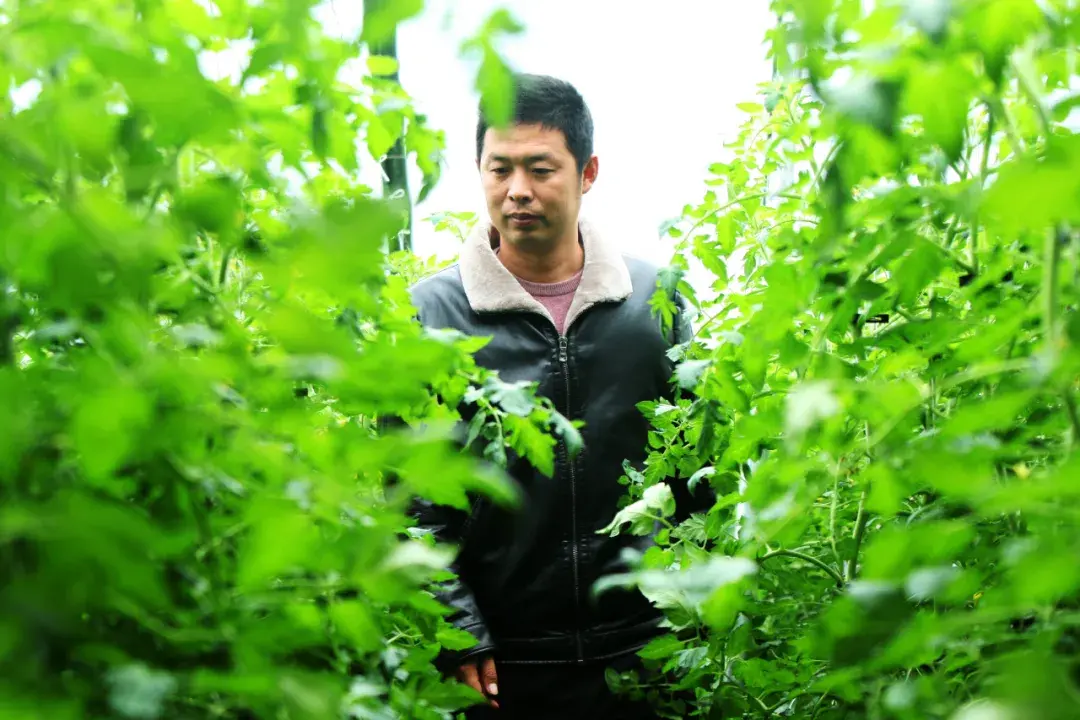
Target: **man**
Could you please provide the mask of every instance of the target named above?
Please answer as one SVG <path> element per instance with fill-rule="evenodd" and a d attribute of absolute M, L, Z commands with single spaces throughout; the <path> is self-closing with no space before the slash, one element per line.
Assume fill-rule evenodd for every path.
<path fill-rule="evenodd" d="M 594 599 L 590 588 L 600 576 L 625 571 L 624 549 L 646 550 L 652 539 L 596 533 L 611 521 L 625 488 L 618 483 L 625 459 L 640 469 L 646 454 L 648 423 L 636 404 L 671 396 L 673 365 L 666 353 L 681 331 L 665 332 L 648 303 L 657 286 L 657 268 L 621 254 L 615 243 L 578 218 L 583 198 L 599 175 L 590 111 L 570 84 L 547 76 L 517 76 L 514 124 L 501 132 L 489 127 L 481 114 L 477 129 L 477 162 L 490 220 L 480 224 L 463 248 L 459 263 L 417 283 L 411 293 L 422 324 L 492 338 L 476 355 L 479 364 L 498 371 L 503 381 L 532 381 L 570 419 L 583 419 L 584 450 L 573 458 L 560 441 L 553 477 L 545 476 L 523 459 L 510 455 L 507 470 L 520 485 L 524 502 L 511 511 L 477 500 L 469 514 L 423 503 L 418 514 L 420 524 L 461 548 L 455 569 L 460 579 L 439 598 L 455 610 L 451 622 L 478 638 L 478 645 L 453 658 L 457 676 L 489 699 L 469 717 L 535 718 L 652 718 L 648 707 L 614 697 L 605 684 L 604 668 L 633 668 L 637 651 L 658 633 L 659 612 L 636 590 L 612 590 Z M 672 485 L 684 512 L 689 501 L 685 480 Z"/>

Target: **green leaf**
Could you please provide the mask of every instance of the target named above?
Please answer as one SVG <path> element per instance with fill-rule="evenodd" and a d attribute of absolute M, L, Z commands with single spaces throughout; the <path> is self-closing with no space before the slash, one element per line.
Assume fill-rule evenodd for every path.
<path fill-rule="evenodd" d="M 535 407 L 528 391 L 533 385 L 526 381 L 520 381 L 512 384 L 496 379 L 491 379 L 488 390 L 491 396 L 491 400 L 509 414 L 524 417 L 529 416 Z"/>
<path fill-rule="evenodd" d="M 514 113 L 515 86 L 511 70 L 500 56 L 492 49 L 485 49 L 477 77 L 476 88 L 480 94 L 480 103 L 483 114 L 490 127 L 503 128 L 509 125 Z"/>
<path fill-rule="evenodd" d="M 1012 237 L 1025 231 L 1040 231 L 1062 222 L 1071 223 L 1080 222 L 1080 204 L 1076 200 L 1080 191 L 1080 175 L 1075 170 L 1080 164 L 1080 135 L 1055 136 L 1048 139 L 1045 150 L 1036 158 L 1025 158 L 1004 163 L 999 170 L 996 179 L 984 195 L 982 206 L 988 220 L 1001 236 Z"/>
<path fill-rule="evenodd" d="M 704 479 L 713 477 L 716 472 L 715 468 L 711 466 L 706 466 L 695 472 L 688 480 L 688 488 L 693 493 L 696 489 L 699 483 Z"/>
<path fill-rule="evenodd" d="M 940 61 L 916 65 L 908 76 L 905 88 L 904 104 L 907 112 L 920 116 L 927 139 L 941 147 L 951 162 L 955 162 L 962 152 L 969 111 L 976 88 L 975 80 L 967 66 L 958 59 L 950 61 Z"/>
<path fill-rule="evenodd" d="M 650 641 L 647 645 L 637 652 L 637 655 L 645 659 L 663 659 L 672 655 L 684 646 L 684 642 L 680 640 L 674 634 L 665 634 L 657 637 Z"/>
<path fill-rule="evenodd" d="M 972 43 L 982 51 L 989 77 L 996 83 L 1000 81 L 1010 51 L 1043 24 L 1043 16 L 1035 0 L 995 0 L 991 2 L 972 3 L 967 6 L 968 12 L 962 21 Z"/>
<path fill-rule="evenodd" d="M 309 516 L 287 501 L 268 499 L 253 505 L 249 512 L 250 529 L 241 543 L 237 584 L 242 588 L 251 590 L 263 588 L 275 578 L 305 566 L 315 551 L 318 541 L 315 528 Z"/>
<path fill-rule="evenodd" d="M 509 415 L 504 418 L 504 426 L 508 443 L 511 448 L 521 456 L 525 458 L 546 476 L 551 477 L 554 473 L 554 451 L 556 439 L 528 419 L 514 415 Z"/>
<path fill-rule="evenodd" d="M 687 360 L 678 364 L 675 371 L 675 376 L 679 386 L 683 389 L 693 391 L 698 384 L 702 375 L 710 365 L 710 362 L 706 360 Z"/>
<path fill-rule="evenodd" d="M 436 641 L 448 650 L 455 651 L 466 650 L 476 646 L 477 642 L 477 638 L 467 631 L 451 627 L 442 627 L 436 633 Z"/>
<path fill-rule="evenodd" d="M 751 338 L 742 346 L 742 365 L 746 379 L 756 391 L 761 391 L 764 386 L 768 359 L 766 354 L 767 348 L 762 341 L 756 338 Z"/>
<path fill-rule="evenodd" d="M 341 633 L 359 653 L 374 652 L 382 646 L 382 633 L 370 611 L 361 601 L 347 600 L 334 602 L 329 607 L 329 615 L 337 631 Z"/>
<path fill-rule="evenodd" d="M 642 498 L 619 510 L 611 522 L 605 527 L 597 531 L 598 534 L 608 534 L 613 537 L 619 534 L 624 524 L 630 524 L 629 532 L 634 535 L 645 535 L 652 531 L 658 517 L 670 517 L 675 511 L 675 501 L 670 486 L 665 483 L 658 483 L 645 489 Z"/>
<path fill-rule="evenodd" d="M 369 72 L 374 75 L 393 75 L 399 71 L 399 63 L 397 58 L 388 56 L 378 55 L 370 55 L 367 60 L 367 64 Z"/>
<path fill-rule="evenodd" d="M 584 441 L 580 432 L 576 426 L 564 416 L 557 412 L 552 412 L 551 417 L 551 422 L 554 426 L 555 433 L 559 435 L 566 444 L 568 452 L 572 457 L 577 455 L 584 447 Z"/>
<path fill-rule="evenodd" d="M 96 391 L 86 389 L 74 418 L 71 430 L 73 443 L 79 454 L 83 470 L 90 479 L 103 480 L 128 458 L 130 454 L 138 449 L 138 437 L 150 421 L 151 414 L 150 399 L 138 389 L 118 380 L 114 386 Z"/>
<path fill-rule="evenodd" d="M 1032 394 L 1029 390 L 1020 392 L 1002 393 L 981 402 L 972 402 L 958 409 L 943 426 L 942 430 L 944 437 L 955 437 L 968 436 L 987 431 L 1006 428 L 1018 423 L 1023 409 L 1031 402 Z"/>
<path fill-rule="evenodd" d="M 187 65 L 180 62 L 159 63 L 147 56 L 131 54 L 102 44 L 94 43 L 84 48 L 87 55 L 102 74 L 114 79 L 122 85 L 132 103 L 154 118 L 156 139 L 160 144 L 176 146 L 196 138 L 212 140 L 225 137 L 225 133 L 234 127 L 239 117 L 233 101 L 212 83 L 203 78 L 194 65 Z"/>
<path fill-rule="evenodd" d="M 900 302 L 910 308 L 915 307 L 921 294 L 938 276 L 945 266 L 945 257 L 939 248 L 924 240 L 919 240 L 912 251 L 904 259 L 896 271 L 897 281 L 899 285 L 899 298 Z"/>

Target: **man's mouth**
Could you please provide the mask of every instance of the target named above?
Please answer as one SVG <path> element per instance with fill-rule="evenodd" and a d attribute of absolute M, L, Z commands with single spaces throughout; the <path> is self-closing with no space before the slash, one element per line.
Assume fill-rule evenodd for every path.
<path fill-rule="evenodd" d="M 541 216 L 522 213 L 514 213 L 509 216 L 512 225 L 516 227 L 524 227 L 532 225 L 538 222 Z"/>

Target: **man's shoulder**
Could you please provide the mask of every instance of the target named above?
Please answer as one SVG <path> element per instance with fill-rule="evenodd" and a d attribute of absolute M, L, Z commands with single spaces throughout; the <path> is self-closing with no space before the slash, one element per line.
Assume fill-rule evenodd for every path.
<path fill-rule="evenodd" d="M 412 304 L 417 309 L 419 317 L 424 324 L 443 325 L 451 321 L 447 318 L 457 317 L 468 309 L 469 303 L 461 277 L 459 264 L 455 263 L 432 273 L 420 279 L 411 285 L 408 290 Z"/>
<path fill-rule="evenodd" d="M 623 252 L 622 257 L 628 271 L 630 275 L 633 286 L 636 290 L 643 287 L 655 287 L 656 280 L 660 271 L 660 266 L 656 263 L 629 253 Z"/>
<path fill-rule="evenodd" d="M 409 287 L 409 292 L 415 302 L 427 299 L 436 299 L 447 296 L 448 294 L 455 295 L 464 292 L 459 264 L 455 263 L 433 272 L 419 279 Z"/>
<path fill-rule="evenodd" d="M 660 266 L 656 263 L 636 255 L 626 252 L 621 253 L 623 259 L 631 273 L 637 272 L 651 272 L 654 274 L 658 271 Z"/>

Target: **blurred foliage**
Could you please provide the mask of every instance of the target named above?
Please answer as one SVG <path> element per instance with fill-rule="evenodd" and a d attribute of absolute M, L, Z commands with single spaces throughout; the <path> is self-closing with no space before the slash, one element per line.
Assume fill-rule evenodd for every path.
<path fill-rule="evenodd" d="M 484 339 L 423 331 L 413 321 L 407 286 L 444 263 L 385 251 L 403 218 L 358 179 L 404 134 L 425 195 L 438 180 L 444 139 L 391 76 L 394 63 L 366 50 L 423 3 L 383 3 L 353 40 L 326 35 L 309 0 L 25 1 L 0 7 L 0 526 L 0 718 L 446 718 L 479 698 L 433 669 L 438 651 L 471 643 L 445 623 L 429 584 L 446 579 L 451 550 L 410 532 L 407 507 L 415 495 L 462 507 L 478 492 L 513 504 L 516 488 L 497 468 L 510 450 L 550 468 L 552 431 L 574 438 L 577 430 L 526 386 L 504 383 L 471 360 Z M 603 532 L 658 533 L 636 571 L 598 586 L 635 584 L 667 613 L 669 631 L 640 652 L 655 675 L 609 677 L 618 689 L 649 696 L 669 718 L 1071 718 L 1080 714 L 1080 415 L 1080 155 L 1077 59 L 1080 13 L 1076 0 L 772 0 L 779 22 L 768 35 L 777 71 L 711 175 L 705 197 L 663 228 L 678 249 L 658 286 L 681 291 L 698 313 L 693 337 L 671 351 L 690 399 L 642 404 L 654 424 L 647 467 L 626 470 L 627 500 Z M 460 47 L 478 62 L 477 90 L 492 117 L 509 118 L 508 72 L 496 46 L 521 26 L 500 10 Z M 718 491 L 714 508 L 675 525 L 673 497 L 657 481 L 676 473 Z M 461 240 L 477 219 L 467 212 L 433 216 L 434 227 Z M 670 322 L 670 292 L 657 292 L 653 308 Z M 214 59 L 242 57 L 236 73 L 217 73 Z M 459 425 L 462 402 L 479 410 L 467 428 Z M 381 417 L 406 421 L 380 433 Z"/>
<path fill-rule="evenodd" d="M 364 55 L 370 38 L 341 39 L 326 35 L 310 0 L 108 2 L 104 0 L 25 0 L 0 8 L 0 374 L 0 718 L 446 718 L 480 696 L 441 678 L 430 663 L 442 648 L 469 644 L 445 622 L 428 584 L 446 578 L 447 551 L 408 533 L 407 505 L 418 494 L 462 507 L 472 492 L 513 503 L 515 490 L 496 465 L 506 446 L 550 465 L 549 427 L 575 432 L 527 387 L 507 386 L 475 366 L 471 356 L 482 340 L 423 332 L 414 322 L 406 288 L 436 264 L 384 251 L 403 219 L 358 179 L 403 133 L 426 185 L 437 181 L 443 142 L 397 84 L 387 80 L 388 59 Z M 491 464 L 462 453 L 450 437 L 463 399 L 483 405 L 476 428 Z M 420 9 L 421 3 L 394 3 L 364 30 L 373 37 Z M 413 427 L 379 434 L 376 422 L 382 415 L 405 419 Z M 468 225 L 468 215 L 437 219 L 448 231 Z"/>
<path fill-rule="evenodd" d="M 1080 119 L 1079 102 L 1080 5 L 1073 0 L 772 0 L 779 21 L 768 37 L 778 73 L 762 87 L 724 161 L 713 164 L 705 198 L 662 229 L 678 248 L 659 285 L 680 288 L 699 311 L 693 339 L 674 349 L 680 380 L 695 399 L 642 405 L 654 424 L 648 468 L 625 477 L 631 501 L 618 516 L 625 532 L 649 533 L 660 519 L 658 541 L 629 578 L 667 612 L 669 632 L 640 652 L 662 683 L 630 675 L 610 681 L 632 694 L 646 693 L 672 718 L 1070 718 L 1080 716 L 1080 423 Z M 677 471 L 693 483 L 710 482 L 720 497 L 714 508 L 675 527 L 654 483 Z M 666 318 L 675 308 L 658 292 L 653 305 Z"/>

